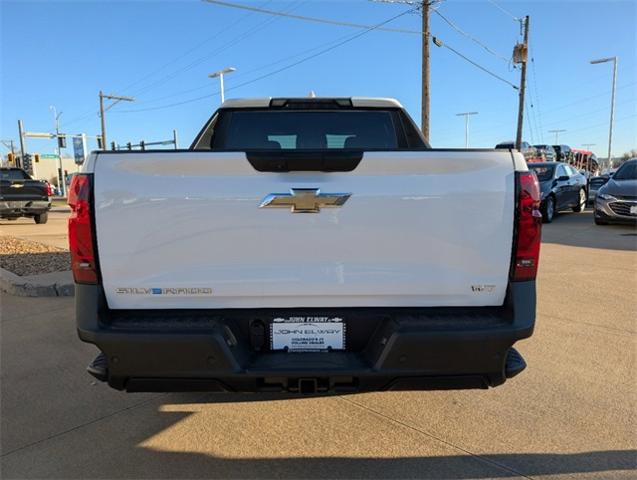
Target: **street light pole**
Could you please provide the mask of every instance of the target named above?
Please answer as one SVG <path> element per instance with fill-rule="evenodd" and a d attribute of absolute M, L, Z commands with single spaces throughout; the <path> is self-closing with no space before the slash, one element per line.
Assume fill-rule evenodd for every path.
<path fill-rule="evenodd" d="M 565 132 L 568 130 L 564 129 L 553 129 L 555 130 L 550 130 L 547 132 L 551 133 L 555 133 L 555 144 L 558 145 L 559 143 L 559 133 Z"/>
<path fill-rule="evenodd" d="M 461 113 L 457 113 L 456 116 L 464 116 L 465 118 L 465 148 L 469 148 L 469 116 L 474 115 L 476 115 L 480 112 L 463 112 Z"/>
<path fill-rule="evenodd" d="M 615 93 L 616 87 L 616 81 L 617 69 L 618 57 L 614 56 L 590 61 L 591 64 L 597 64 L 606 63 L 612 61 L 613 65 L 612 91 L 611 96 L 610 123 L 609 129 L 608 152 L 608 157 L 607 161 L 608 165 L 608 169 L 612 167 L 612 137 L 614 118 Z"/>
<path fill-rule="evenodd" d="M 59 127 L 59 119 L 63 112 L 58 113 L 55 106 L 52 105 L 49 107 L 52 112 L 54 117 L 55 136 L 57 144 L 58 166 L 58 186 L 62 195 L 65 196 L 66 188 L 61 153 Z"/>
<path fill-rule="evenodd" d="M 236 68 L 232 67 L 228 67 L 224 69 L 213 73 L 208 75 L 209 78 L 215 78 L 219 77 L 220 81 L 220 89 L 221 103 L 223 104 L 225 100 L 224 89 L 224 75 L 231 73 L 236 71 Z"/>

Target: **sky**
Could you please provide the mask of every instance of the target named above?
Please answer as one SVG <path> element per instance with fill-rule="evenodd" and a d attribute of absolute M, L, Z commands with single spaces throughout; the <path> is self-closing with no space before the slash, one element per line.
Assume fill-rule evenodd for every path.
<path fill-rule="evenodd" d="M 371 31 L 270 16 L 195 0 L 171 1 L 0 1 L 0 139 L 18 141 L 17 120 L 22 119 L 27 131 L 53 131 L 52 104 L 60 113 L 61 132 L 99 134 L 98 91 L 135 97 L 135 102 L 116 104 L 106 112 L 107 138 L 120 144 L 171 139 L 173 129 L 177 129 L 181 147 L 187 147 L 220 102 L 218 79 L 206 78 L 209 73 L 232 65 L 237 71 L 226 76 L 226 98 L 273 96 L 306 96 L 312 90 L 319 96 L 377 96 L 398 98 L 419 125 L 421 94 L 421 38 L 420 34 Z M 513 47 L 520 38 L 520 24 L 496 5 L 518 17 L 530 15 L 530 59 L 528 70 L 524 139 L 532 144 L 556 142 L 549 130 L 563 129 L 558 142 L 578 149 L 588 143 L 599 157 L 607 155 L 612 63 L 590 65 L 590 59 L 619 56 L 613 146 L 614 156 L 637 147 L 637 1 L 468 1 L 446 0 L 437 3 L 436 10 L 467 35 L 461 34 L 433 12 L 430 32 L 449 46 L 501 78 L 497 79 L 445 48 L 431 46 L 431 144 L 435 147 L 465 147 L 465 123 L 459 112 L 478 111 L 470 120 L 470 147 L 490 147 L 515 137 L 519 94 L 509 83 L 519 84 L 519 69 L 513 69 L 510 60 Z M 364 25 L 376 25 L 398 16 L 383 26 L 418 31 L 422 20 L 416 12 L 399 15 L 412 7 L 406 4 L 374 1 L 226 0 L 233 3 Z M 54 141 L 28 138 L 28 152 L 54 153 Z"/>

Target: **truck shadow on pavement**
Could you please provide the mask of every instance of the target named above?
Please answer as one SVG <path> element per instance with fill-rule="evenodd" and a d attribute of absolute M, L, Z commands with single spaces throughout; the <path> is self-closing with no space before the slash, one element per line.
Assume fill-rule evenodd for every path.
<path fill-rule="evenodd" d="M 347 448 L 338 456 L 305 456 L 302 445 L 307 442 L 307 438 L 297 437 L 299 445 L 298 456 L 289 457 L 290 449 L 282 449 L 282 457 L 265 454 L 247 437 L 244 446 L 235 448 L 245 453 L 240 456 L 216 455 L 205 453 L 161 450 L 161 446 L 154 445 L 149 431 L 140 431 L 125 440 L 130 442 L 127 457 L 105 456 L 100 476 L 112 478 L 273 478 L 296 479 L 350 478 L 373 479 L 404 478 L 435 479 L 469 479 L 514 478 L 525 476 L 596 474 L 607 472 L 602 478 L 611 478 L 614 473 L 633 471 L 637 466 L 637 450 L 594 451 L 562 454 L 556 453 L 510 453 L 477 455 L 466 454 L 458 448 L 458 455 L 427 456 L 394 456 L 388 451 L 388 458 L 373 456 L 347 456 Z M 190 416 L 191 412 L 161 411 L 159 415 L 164 431 Z M 218 433 L 217 441 L 222 441 L 225 435 L 230 442 L 236 439 L 236 435 Z M 320 425 L 314 425 L 317 433 L 311 434 L 309 427 L 305 435 L 322 435 Z M 229 395 L 223 402 L 245 401 Z M 87 478 L 92 475 L 77 471 L 77 478 Z M 267 441 L 267 432 L 261 432 L 262 441 Z M 182 444 L 175 445 L 176 451 L 185 448 Z M 211 427 L 223 431 L 223 424 Z M 259 419 L 245 419 L 259 423 Z M 205 445 L 199 445 L 196 449 L 203 449 Z M 184 443 L 192 444 L 194 438 Z M 110 438 L 116 442 L 123 439 Z M 196 431 L 191 430 L 193 436 L 197 435 Z"/>

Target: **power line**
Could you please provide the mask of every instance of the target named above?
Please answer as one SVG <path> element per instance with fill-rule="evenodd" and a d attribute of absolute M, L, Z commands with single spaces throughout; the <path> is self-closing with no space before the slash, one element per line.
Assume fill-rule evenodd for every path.
<path fill-rule="evenodd" d="M 284 12 L 271 10 L 263 8 L 217 0 L 203 0 L 205 2 L 221 6 L 246 10 L 265 14 L 318 23 L 348 27 L 352 28 L 365 29 L 373 28 L 374 26 L 360 24 L 315 17 L 289 14 Z M 415 30 L 392 28 L 376 27 L 375 30 L 399 33 L 404 33 L 422 35 L 421 31 Z M 409 10 L 409 12 L 416 10 L 417 8 Z"/>
<path fill-rule="evenodd" d="M 149 78 L 155 74 L 163 70 L 167 67 L 177 62 L 207 43 L 217 38 L 226 32 L 234 28 L 238 24 L 245 20 L 248 17 L 252 15 L 252 13 L 247 13 L 230 23 L 224 28 L 185 51 L 185 52 L 174 58 L 160 67 L 150 72 L 139 79 L 118 90 L 123 91 L 127 91 L 127 90 Z M 268 0 L 260 4 L 261 7 L 271 3 L 272 0 Z"/>
<path fill-rule="evenodd" d="M 351 33 L 348 34 L 299 52 L 279 59 L 261 66 L 246 70 L 242 70 L 237 74 L 233 76 L 235 79 L 244 77 L 247 75 L 284 62 L 301 56 L 308 53 L 316 51 L 350 37 Z M 206 83 L 205 85 L 185 90 L 178 91 L 171 94 L 136 103 L 138 105 L 143 105 L 156 102 L 188 93 L 205 89 L 210 90 L 210 84 Z M 231 90 L 233 87 L 225 90 Z M 208 96 L 214 96 L 214 93 Z"/>
<path fill-rule="evenodd" d="M 374 30 L 376 30 L 396 19 L 416 9 L 412 8 L 390 18 L 361 32 L 351 36 L 344 40 L 339 42 L 312 55 L 303 58 L 293 63 L 250 80 L 239 84 L 227 89 L 226 91 L 233 90 L 261 80 L 289 69 L 333 50 L 362 36 Z M 143 109 L 127 110 L 121 110 L 120 113 L 130 113 L 155 110 L 177 106 L 212 97 L 215 93 L 167 105 Z"/>
<path fill-rule="evenodd" d="M 139 90 L 133 93 L 138 96 L 141 94 L 161 85 L 185 72 L 191 70 L 205 61 L 221 53 L 257 33 L 278 20 L 277 18 L 271 18 L 263 21 L 253 26 L 246 31 L 236 36 L 215 50 L 207 54 L 192 61 L 184 67 L 177 69 L 156 81 Z M 287 11 L 290 11 L 297 7 L 304 2 L 294 1 Z"/>
<path fill-rule="evenodd" d="M 252 15 L 252 13 L 246 13 L 213 35 L 200 42 L 199 43 L 160 67 L 152 71 L 135 81 L 118 90 L 125 91 L 142 82 L 146 79 L 163 70 L 167 67 L 175 63 L 210 41 L 215 39 L 227 31 L 231 29 L 248 17 Z M 93 115 L 100 116 L 97 112 L 91 110 L 61 124 L 63 127 L 67 127 L 93 116 Z M 272 0 L 268 0 L 258 5 L 261 7 L 266 5 L 272 2 Z"/>
<path fill-rule="evenodd" d="M 489 70 L 475 62 L 440 40 L 436 37 L 432 37 L 435 45 L 446 48 L 473 65 L 486 73 L 499 80 L 509 85 L 518 91 L 519 87 L 509 81 Z"/>
<path fill-rule="evenodd" d="M 543 133 L 544 129 L 543 128 L 542 116 L 539 95 L 538 90 L 538 86 L 536 70 L 534 57 L 531 57 L 531 61 L 533 77 L 534 88 L 535 96 L 535 103 L 537 106 L 537 117 L 539 117 L 540 138 L 541 142 L 544 142 Z"/>
<path fill-rule="evenodd" d="M 440 13 L 438 9 L 433 9 L 433 12 L 445 21 L 449 26 L 462 35 L 468 38 L 478 45 L 482 47 L 486 51 L 492 55 L 504 61 L 509 64 L 511 61 L 511 59 L 497 53 L 490 48 L 482 42 L 470 34 L 463 30 L 450 20 L 441 13 Z"/>
<path fill-rule="evenodd" d="M 356 28 L 362 28 L 367 31 L 374 30 L 381 30 L 402 33 L 414 33 L 422 36 L 422 32 L 410 30 L 384 28 L 377 25 L 365 25 L 336 21 L 320 18 L 297 15 L 292 15 L 287 12 L 263 9 L 259 7 L 254 7 L 216 0 L 204 0 L 210 3 L 222 6 L 247 10 L 282 17 L 292 18 L 298 20 L 302 20 Z M 516 88 L 516 86 L 494 73 L 488 70 L 451 47 L 444 45 L 449 49 L 473 65 Z M 232 41 L 221 48 L 224 49 L 235 44 L 239 41 L 243 40 L 245 36 L 237 38 L 237 42 Z M 186 100 L 188 103 L 210 97 L 210 94 L 205 96 Z M 411 12 L 419 9 L 422 5 L 418 4 L 417 6 L 408 11 Z M 166 106 L 175 106 L 181 104 L 180 101 Z M 206 87 L 191 89 L 189 91 L 199 90 Z M 192 64 L 187 66 L 184 70 L 190 69 Z M 277 62 L 265 66 L 270 66 L 277 63 Z M 255 32 L 247 32 L 247 35 Z M 180 93 L 187 93 L 186 90 Z M 176 75 L 171 75 L 171 78 Z M 166 98 L 174 95 L 161 98 Z"/>
<path fill-rule="evenodd" d="M 511 18 L 515 21 L 518 22 L 522 20 L 522 18 L 516 16 L 512 14 L 512 13 L 501 6 L 493 0 L 486 0 L 490 3 L 505 14 Z"/>

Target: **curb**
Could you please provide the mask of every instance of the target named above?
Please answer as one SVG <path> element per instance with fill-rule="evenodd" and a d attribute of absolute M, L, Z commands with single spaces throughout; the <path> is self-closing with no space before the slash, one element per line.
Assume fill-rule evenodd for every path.
<path fill-rule="evenodd" d="M 19 276 L 5 269 L 0 268 L 0 291 L 5 292 L 12 295 L 26 297 L 44 297 L 67 296 L 74 296 L 74 283 L 71 271 L 56 272 L 38 275 L 24 276 Z"/>
<path fill-rule="evenodd" d="M 71 211 L 70 207 L 65 207 L 61 206 L 57 207 L 51 207 L 49 211 L 52 212 L 71 212 Z"/>

